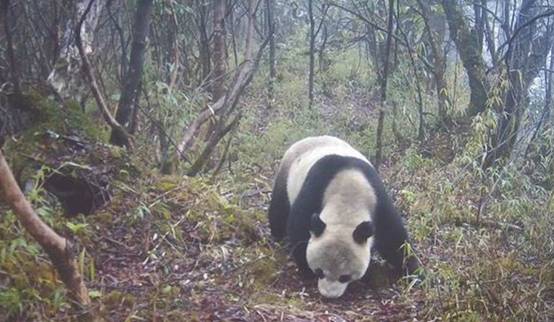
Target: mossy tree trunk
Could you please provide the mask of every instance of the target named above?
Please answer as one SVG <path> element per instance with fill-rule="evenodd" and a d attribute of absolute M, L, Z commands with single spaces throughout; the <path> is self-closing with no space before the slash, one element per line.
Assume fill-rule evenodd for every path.
<path fill-rule="evenodd" d="M 488 168 L 502 159 L 506 159 L 510 156 L 518 137 L 522 115 L 527 106 L 529 88 L 539 71 L 544 65 L 554 39 L 554 24 L 550 21 L 539 27 L 537 20 L 554 15 L 554 11 L 546 10 L 537 4 L 536 0 L 523 0 L 518 8 L 511 10 L 509 6 L 504 9 L 504 20 L 501 25 L 507 40 L 503 46 L 505 50 L 502 61 L 495 62 L 496 72 L 507 79 L 508 86 L 495 88 L 488 80 L 486 73 L 486 66 L 482 55 L 483 35 L 486 29 L 486 23 L 481 20 L 488 17 L 474 6 L 474 11 L 476 15 L 476 24 L 472 29 L 464 16 L 463 9 L 456 0 L 443 0 L 442 5 L 446 14 L 451 37 L 454 41 L 468 77 L 470 90 L 470 104 L 468 108 L 468 116 L 474 116 L 488 108 L 495 110 L 498 118 L 498 126 L 491 131 L 491 143 L 487 145 L 483 164 L 483 168 Z M 516 20 L 511 28 L 509 11 L 513 13 Z M 496 93 L 494 99 L 488 99 L 492 92 Z"/>
<path fill-rule="evenodd" d="M 443 0 L 442 4 L 446 15 L 451 37 L 455 43 L 460 57 L 468 77 L 470 92 L 470 101 L 468 109 L 469 116 L 474 116 L 485 110 L 489 86 L 486 79 L 486 69 L 479 42 L 481 38 L 475 29 L 470 29 L 463 12 L 458 5 L 456 0 Z"/>
<path fill-rule="evenodd" d="M 484 167 L 488 167 L 501 158 L 509 157 L 518 139 L 522 116 L 527 108 L 529 97 L 529 88 L 541 69 L 546 67 L 546 59 L 551 49 L 554 38 L 554 24 L 547 25 L 545 32 L 541 34 L 536 32 L 537 26 L 531 19 L 540 15 L 535 11 L 535 0 L 527 0 L 522 2 L 514 30 L 520 34 L 514 36 L 509 42 L 504 63 L 508 74 L 507 77 L 510 85 L 505 94 L 504 103 L 499 109 L 500 121 L 492 137 L 492 144 L 488 148 L 487 154 L 484 163 Z"/>

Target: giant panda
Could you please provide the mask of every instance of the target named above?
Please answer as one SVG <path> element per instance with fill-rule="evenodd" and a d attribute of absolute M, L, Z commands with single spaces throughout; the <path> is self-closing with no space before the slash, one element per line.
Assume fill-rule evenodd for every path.
<path fill-rule="evenodd" d="M 343 140 L 330 136 L 307 137 L 293 144 L 285 153 L 275 179 L 268 213 L 271 233 L 276 240 L 286 240 L 299 269 L 306 274 L 318 276 L 318 291 L 325 297 L 336 298 L 342 295 L 350 282 L 360 279 L 365 274 L 370 262 L 371 250 L 375 249 L 384 259 L 398 270 L 412 273 L 418 266 L 416 258 L 405 259 L 402 245 L 409 240 L 400 216 L 386 192 L 382 182 L 368 159 Z"/>

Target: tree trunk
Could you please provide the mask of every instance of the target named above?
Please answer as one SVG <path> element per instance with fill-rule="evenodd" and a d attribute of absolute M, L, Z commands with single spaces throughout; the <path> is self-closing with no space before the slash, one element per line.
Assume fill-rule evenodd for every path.
<path fill-rule="evenodd" d="M 222 128 L 222 122 L 218 123 L 215 129 L 210 136 L 208 141 L 206 145 L 200 155 L 192 165 L 190 169 L 187 172 L 187 176 L 194 176 L 198 174 L 204 167 L 219 141 L 228 133 L 237 126 L 242 116 L 239 112 L 234 118 L 225 128 Z"/>
<path fill-rule="evenodd" d="M 0 189 L 3 193 L 4 199 L 14 212 L 19 220 L 27 231 L 41 246 L 49 256 L 61 279 L 67 287 L 70 297 L 80 305 L 88 306 L 90 302 L 87 289 L 79 272 L 78 266 L 74 256 L 74 250 L 71 244 L 64 238 L 60 236 L 41 220 L 32 208 L 31 204 L 26 200 L 15 179 L 1 151 L 0 152 Z"/>
<path fill-rule="evenodd" d="M 237 44 L 236 37 L 237 32 L 235 30 L 235 25 L 234 10 L 230 10 L 230 13 L 229 18 L 230 24 L 229 24 L 231 29 L 230 31 L 231 35 L 231 39 L 233 54 L 234 67 L 236 68 L 239 65 L 238 58 Z"/>
<path fill-rule="evenodd" d="M 177 84 L 178 80 L 178 75 L 182 73 L 180 73 L 180 58 L 181 54 L 179 36 L 178 38 L 180 24 L 179 23 L 178 16 L 175 8 L 174 3 L 170 3 L 171 14 L 171 22 L 170 27 L 168 31 L 168 36 L 170 39 L 169 43 L 171 44 L 171 53 L 166 55 L 166 59 L 168 66 L 173 66 L 173 71 L 171 68 L 167 68 L 167 77 L 168 89 L 172 90 Z M 186 63 L 186 49 L 183 49 L 185 58 Z"/>
<path fill-rule="evenodd" d="M 499 123 L 492 137 L 492 143 L 487 149 L 487 154 L 483 164 L 484 168 L 490 167 L 498 160 L 508 158 L 512 152 L 517 140 L 522 116 L 528 104 L 529 87 L 538 74 L 540 68 L 546 64 L 546 59 L 552 47 L 554 29 L 554 25 L 549 24 L 543 34 L 537 34 L 536 21 L 530 21 L 536 13 L 535 0 L 524 0 L 521 5 L 514 29 L 520 34 L 512 38 L 508 45 L 505 62 L 510 86 L 506 92 L 503 104 L 499 110 Z"/>
<path fill-rule="evenodd" d="M 196 137 L 201 126 L 215 114 L 221 117 L 220 123 L 217 125 L 220 130 L 225 128 L 223 123 L 235 109 L 240 98 L 245 89 L 251 81 L 253 76 L 256 71 L 264 49 L 270 39 L 265 39 L 255 56 L 253 50 L 254 43 L 253 39 L 255 30 L 255 7 L 254 0 L 249 0 L 249 10 L 244 53 L 244 62 L 240 64 L 230 85 L 224 96 L 205 109 L 183 130 L 182 139 L 177 148 L 176 154 L 178 158 L 182 158 L 185 153 L 194 143 Z M 206 149 L 209 149 L 208 154 L 213 150 L 208 144 Z M 212 134 L 219 135 L 217 128 Z M 215 145 L 222 137 L 222 136 L 215 140 Z M 197 164 L 196 168 L 201 169 Z M 203 157 L 205 161 L 208 158 Z M 200 156 L 204 156 L 203 152 Z"/>
<path fill-rule="evenodd" d="M 446 61 L 442 45 L 443 41 L 442 37 L 436 35 L 435 32 L 440 26 L 433 29 L 430 22 L 433 13 L 428 2 L 424 0 L 418 0 L 418 3 L 421 10 L 430 45 L 433 58 L 433 75 L 435 79 L 435 86 L 436 90 L 439 121 L 443 126 L 449 125 L 450 121 L 448 117 L 448 108 L 450 104 L 447 87 L 447 82 L 445 77 L 446 67 Z"/>
<path fill-rule="evenodd" d="M 207 30 L 207 19 L 206 6 L 201 0 L 198 5 L 199 7 L 199 20 L 198 25 L 200 37 L 199 40 L 199 45 L 201 69 L 202 72 L 201 77 L 201 84 L 206 83 L 209 79 L 210 74 L 211 70 L 210 59 L 211 55 L 209 45 L 209 38 Z M 216 0 L 219 1 L 225 1 L 223 0 Z"/>
<path fill-rule="evenodd" d="M 225 125 L 226 120 L 231 118 L 232 114 L 236 108 L 239 99 L 246 87 L 250 82 L 257 68 L 265 47 L 269 41 L 268 37 L 261 45 L 255 57 L 253 51 L 256 14 L 256 0 L 248 0 L 248 21 L 246 33 L 246 41 L 244 55 L 245 61 L 241 67 L 237 72 L 231 85 L 225 96 L 220 98 L 212 107 L 212 111 L 220 115 L 220 119 L 216 125 L 214 130 L 211 134 L 207 143 L 200 155 L 187 172 L 187 176 L 194 176 L 202 170 L 213 152 L 216 146 L 227 133 L 237 126 L 242 116 L 242 111 L 238 111 L 227 125 Z M 202 113 L 187 131 L 188 135 L 195 132 L 192 126 L 197 121 L 201 121 Z M 179 147 L 186 147 L 188 142 L 184 140 Z"/>
<path fill-rule="evenodd" d="M 322 71 L 326 70 L 328 65 L 326 62 L 325 54 L 325 50 L 327 45 L 328 39 L 328 31 L 327 26 L 325 23 L 322 28 L 322 35 L 321 40 L 322 38 L 320 49 L 319 47 L 318 54 L 319 70 Z"/>
<path fill-rule="evenodd" d="M 474 21 L 474 27 L 472 31 L 474 34 L 475 39 L 477 39 L 477 43 L 478 51 L 482 53 L 483 47 L 483 43 L 485 27 L 484 18 L 484 11 L 477 1 L 473 1 Z"/>
<path fill-rule="evenodd" d="M 496 49 L 494 32 L 488 19 L 488 14 L 487 10 L 483 10 L 482 13 L 482 18 L 484 22 L 485 28 L 485 38 L 487 46 L 486 46 L 488 50 L 493 62 L 496 61 Z M 485 8 L 487 7 L 487 0 L 481 0 L 481 6 Z"/>
<path fill-rule="evenodd" d="M 87 56 L 81 35 L 82 25 L 94 3 L 94 0 L 90 0 L 90 1 L 87 7 L 84 11 L 82 15 L 75 31 L 76 35 L 76 44 L 82 63 L 83 71 L 87 80 L 88 80 L 91 90 L 97 104 L 98 108 L 107 124 L 112 128 L 112 132 L 117 131 L 120 137 L 125 140 L 124 146 L 131 147 L 131 139 L 128 133 L 124 127 L 118 123 L 111 113 L 103 96 L 99 88 L 97 80 Z"/>
<path fill-rule="evenodd" d="M 268 26 L 269 48 L 269 71 L 268 94 L 268 100 L 267 107 L 271 108 L 273 102 L 274 96 L 274 84 L 276 76 L 275 47 L 275 23 L 273 15 L 273 7 L 274 3 L 273 0 L 265 0 L 266 8 L 266 17 Z"/>
<path fill-rule="evenodd" d="M 488 95 L 488 85 L 486 81 L 486 70 L 484 61 L 482 57 L 479 42 L 480 38 L 475 32 L 471 32 L 463 14 L 462 10 L 458 7 L 457 0 L 443 0 L 442 5 L 446 15 L 451 37 L 454 41 L 468 77 L 470 92 L 470 103 L 468 109 L 469 116 L 473 116 L 485 110 L 486 103 Z"/>
<path fill-rule="evenodd" d="M 550 61 L 549 68 L 546 68 L 546 63 L 545 66 L 544 75 L 545 93 L 543 109 L 539 119 L 537 123 L 533 134 L 526 149 L 525 156 L 527 156 L 533 143 L 545 122 L 549 122 L 551 116 L 552 92 L 553 90 L 552 71 L 554 71 L 554 50 L 551 48 L 550 57 Z"/>
<path fill-rule="evenodd" d="M 308 83 L 309 105 L 310 110 L 313 106 L 314 90 L 314 83 L 315 51 L 315 22 L 313 12 L 313 0 L 308 0 L 308 5 L 309 27 L 309 78 Z"/>
<path fill-rule="evenodd" d="M 439 122 L 443 125 L 441 126 L 447 127 L 451 122 L 448 112 L 449 106 L 451 105 L 450 100 L 448 93 L 447 83 L 445 75 L 446 71 L 446 62 L 443 55 L 439 58 L 435 58 L 434 63 L 435 69 L 433 74 L 435 78 L 435 84 L 437 99 Z"/>
<path fill-rule="evenodd" d="M 213 38 L 212 64 L 213 68 L 212 87 L 212 101 L 216 101 L 225 94 L 224 82 L 226 71 L 225 35 L 225 25 L 226 1 L 221 0 L 219 1 L 215 1 L 213 17 L 213 23 L 214 27 L 212 36 Z"/>
<path fill-rule="evenodd" d="M 384 128 L 385 110 L 387 95 L 387 86 L 389 67 L 389 59 L 391 46 L 392 42 L 393 20 L 394 0 L 388 0 L 388 14 L 387 37 L 383 59 L 383 70 L 380 87 L 380 96 L 381 104 L 379 112 L 376 140 L 376 152 L 374 166 L 377 171 L 382 162 L 382 136 Z"/>
<path fill-rule="evenodd" d="M 20 84 L 19 79 L 18 64 L 15 56 L 12 38 L 12 34 L 10 26 L 9 12 L 10 6 L 10 0 L 2 0 L 1 5 L 0 12 L 2 17 L 4 30 L 6 41 L 6 48 L 9 64 L 9 69 L 12 83 L 14 91 L 17 95 L 21 94 Z"/>
<path fill-rule="evenodd" d="M 423 142 L 425 135 L 425 124 L 423 103 L 421 83 L 417 65 L 415 61 L 414 55 L 414 51 L 407 35 L 399 25 L 397 29 L 401 33 L 407 47 L 408 51 L 408 55 L 413 71 L 417 94 L 418 114 L 419 120 L 418 133 L 417 137 L 420 142 Z M 393 119 L 393 131 L 396 137 L 400 137 L 395 133 L 397 132 L 396 125 L 396 120 Z M 397 117 L 396 116 L 396 104 L 393 104 L 393 118 Z"/>
<path fill-rule="evenodd" d="M 213 42 L 211 61 L 213 69 L 210 78 L 210 86 L 212 98 L 211 101 L 214 102 L 225 95 L 226 58 L 225 27 L 226 1 L 221 0 L 216 2 L 215 0 L 213 14 L 213 23 L 212 44 Z M 215 130 L 217 120 L 213 117 L 207 126 L 204 140 L 208 141 Z"/>
<path fill-rule="evenodd" d="M 93 51 L 92 43 L 93 45 L 94 35 L 105 0 L 98 0 L 91 3 L 90 0 L 79 0 L 75 2 L 71 2 L 71 7 L 67 10 L 75 10 L 75 14 L 66 24 L 62 39 L 62 44 L 60 50 L 60 55 L 56 60 L 53 68 L 48 77 L 47 81 L 62 99 L 71 99 L 80 102 L 85 91 L 86 86 L 83 82 L 81 73 L 82 61 L 82 56 L 79 49 L 77 48 L 74 25 L 82 16 L 86 17 L 83 21 L 79 23 L 80 27 L 79 32 L 81 39 L 84 54 L 88 57 Z M 85 10 L 89 12 L 84 16 Z"/>
<path fill-rule="evenodd" d="M 127 72 L 128 61 L 127 48 L 127 44 L 124 31 L 121 27 L 119 22 L 120 16 L 116 17 L 112 11 L 112 5 L 114 0 L 108 0 L 106 7 L 109 17 L 113 24 L 116 29 L 119 40 L 121 52 L 119 71 L 120 78 L 118 82 L 123 83 L 125 77 L 125 73 Z"/>
<path fill-rule="evenodd" d="M 140 84 L 142 76 L 143 67 L 146 48 L 146 40 L 148 33 L 151 16 L 153 0 L 139 0 L 137 4 L 137 8 L 134 22 L 133 39 L 129 64 L 129 68 L 126 74 L 122 91 L 120 98 L 116 115 L 116 121 L 128 130 L 133 110 L 138 102 L 140 95 Z M 121 131 L 112 131 L 110 141 L 113 145 L 126 146 L 127 139 L 123 137 Z"/>

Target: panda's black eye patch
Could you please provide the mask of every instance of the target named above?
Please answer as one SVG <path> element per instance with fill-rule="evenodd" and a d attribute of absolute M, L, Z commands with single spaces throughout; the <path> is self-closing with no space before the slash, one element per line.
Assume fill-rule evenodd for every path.
<path fill-rule="evenodd" d="M 322 270 L 322 269 L 319 268 L 315 270 L 314 273 L 317 278 L 320 279 L 324 278 L 324 274 Z"/>
<path fill-rule="evenodd" d="M 310 231 L 317 237 L 318 237 L 322 234 L 325 229 L 326 225 L 321 219 L 317 213 L 314 213 L 311 218 L 310 227 Z"/>
<path fill-rule="evenodd" d="M 373 226 L 371 222 L 369 221 L 364 221 L 357 226 L 353 233 L 353 238 L 357 243 L 362 244 L 366 242 L 368 238 L 372 236 L 373 234 Z"/>
<path fill-rule="evenodd" d="M 350 281 L 351 279 L 351 275 L 341 275 L 339 278 L 339 282 L 342 283 L 346 283 Z"/>

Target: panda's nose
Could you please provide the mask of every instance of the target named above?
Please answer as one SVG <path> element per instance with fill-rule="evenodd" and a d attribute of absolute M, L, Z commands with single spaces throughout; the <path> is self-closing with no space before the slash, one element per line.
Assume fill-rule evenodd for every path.
<path fill-rule="evenodd" d="M 342 296 L 342 293 L 338 292 L 330 292 L 326 290 L 320 289 L 320 293 L 325 297 L 327 298 L 331 298 L 333 299 L 338 298 Z"/>
<path fill-rule="evenodd" d="M 335 281 L 330 281 L 324 278 L 323 279 L 319 279 L 318 283 L 318 287 L 319 291 L 324 297 L 329 298 L 338 298 L 343 295 L 344 291 L 345 291 L 348 284 L 349 283 L 342 283 Z"/>

